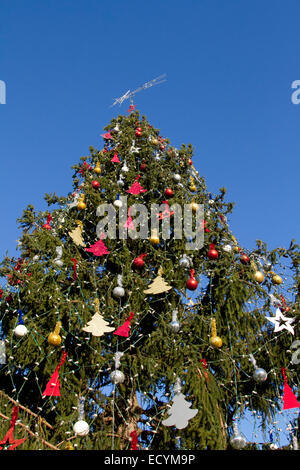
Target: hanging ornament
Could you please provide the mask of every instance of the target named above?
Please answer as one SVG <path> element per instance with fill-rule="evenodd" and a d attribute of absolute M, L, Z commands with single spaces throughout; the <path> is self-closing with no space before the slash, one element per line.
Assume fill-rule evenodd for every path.
<path fill-rule="evenodd" d="M 131 216 L 132 207 L 131 207 L 129 208 L 128 209 L 128 215 L 127 220 L 123 226 L 125 228 L 127 228 L 131 230 L 135 230 L 135 228 L 133 220 Z"/>
<path fill-rule="evenodd" d="M 272 278 L 272 283 L 276 285 L 280 285 L 282 283 L 282 279 L 279 275 L 275 274 L 274 274 Z"/>
<path fill-rule="evenodd" d="M 60 396 L 60 390 L 59 373 L 59 369 L 61 368 L 65 361 L 67 356 L 67 352 L 65 350 L 62 354 L 61 360 L 59 364 L 57 366 L 48 383 L 43 394 L 43 396 L 56 396 L 54 397 Z"/>
<path fill-rule="evenodd" d="M 172 286 L 169 286 L 166 282 L 162 277 L 163 272 L 161 267 L 160 269 L 159 267 L 158 274 L 158 275 L 154 280 L 149 286 L 147 290 L 142 291 L 147 294 L 158 294 L 166 292 L 171 289 L 172 289 Z"/>
<path fill-rule="evenodd" d="M 283 401 L 283 409 L 290 409 L 300 407 L 300 403 L 298 401 L 291 388 L 287 383 L 286 370 L 287 369 L 283 368 L 281 369 L 284 380 Z"/>
<path fill-rule="evenodd" d="M 200 207 L 199 203 L 198 205 L 193 199 L 190 205 L 190 207 L 193 213 L 195 213 L 199 211 Z"/>
<path fill-rule="evenodd" d="M 259 383 L 263 383 L 267 378 L 267 372 L 263 369 L 258 367 L 256 363 L 256 361 L 253 355 L 251 353 L 249 359 L 250 361 L 253 365 L 255 370 L 254 371 L 253 376 L 252 376 L 255 382 Z"/>
<path fill-rule="evenodd" d="M 176 308 L 172 313 L 172 320 L 169 326 L 172 332 L 177 333 L 180 329 L 180 323 L 178 321 L 178 311 Z"/>
<path fill-rule="evenodd" d="M 101 169 L 100 162 L 97 162 L 95 168 L 94 167 L 94 171 L 97 175 L 101 174 Z"/>
<path fill-rule="evenodd" d="M 64 249 L 60 246 L 57 246 L 56 248 L 56 252 L 57 256 L 53 261 L 54 264 L 60 267 L 63 266 L 63 262 L 61 261 L 63 250 Z"/>
<path fill-rule="evenodd" d="M 155 246 L 159 244 L 160 243 L 160 239 L 159 238 L 157 229 L 153 229 L 151 233 L 151 235 L 149 239 L 150 243 Z"/>
<path fill-rule="evenodd" d="M 238 427 L 236 422 L 233 422 L 233 434 L 230 439 L 230 444 L 235 450 L 239 450 L 243 449 L 246 445 L 246 440 L 239 432 Z"/>
<path fill-rule="evenodd" d="M 120 160 L 116 151 L 115 152 L 113 158 L 112 157 L 111 162 L 118 163 L 120 162 Z"/>
<path fill-rule="evenodd" d="M 179 183 L 181 180 L 181 175 L 177 173 L 173 174 L 173 180 L 177 183 Z"/>
<path fill-rule="evenodd" d="M 213 348 L 221 348 L 222 346 L 222 341 L 221 337 L 217 336 L 216 323 L 216 322 L 215 318 L 212 318 L 211 321 L 211 330 L 210 343 Z"/>
<path fill-rule="evenodd" d="M 189 257 L 184 253 L 180 259 L 179 261 L 179 265 L 184 268 L 190 268 L 192 265 L 192 261 L 190 257 Z"/>
<path fill-rule="evenodd" d="M 96 312 L 93 316 L 92 318 L 82 330 L 88 333 L 92 333 L 92 336 L 99 337 L 104 335 L 104 333 L 109 333 L 113 331 L 115 327 L 110 327 L 107 321 L 105 321 L 100 313 L 100 307 L 99 300 L 97 297 L 94 302 L 95 312 Z"/>
<path fill-rule="evenodd" d="M 62 340 L 61 336 L 59 334 L 61 327 L 61 323 L 59 320 L 56 324 L 54 331 L 49 334 L 48 339 L 48 343 L 55 346 L 59 346 L 61 344 Z"/>
<path fill-rule="evenodd" d="M 210 260 L 216 260 L 218 257 L 218 253 L 216 249 L 215 250 L 215 245 L 211 243 L 210 246 L 209 250 L 207 254 L 207 255 Z"/>
<path fill-rule="evenodd" d="M 140 153 L 138 152 L 142 149 L 135 146 L 135 140 L 133 140 L 132 143 L 131 147 L 129 151 L 131 153 Z"/>
<path fill-rule="evenodd" d="M 102 256 L 110 253 L 101 238 L 100 240 L 99 240 L 89 247 L 84 249 L 87 252 L 89 252 L 96 256 Z"/>
<path fill-rule="evenodd" d="M 140 177 L 140 175 L 138 175 L 135 179 L 134 183 L 132 185 L 126 192 L 133 195 L 138 195 L 143 192 L 144 192 L 148 191 L 142 187 L 138 182 L 138 180 Z"/>
<path fill-rule="evenodd" d="M 134 315 L 133 311 L 132 313 L 131 311 L 130 314 L 126 321 L 113 333 L 115 335 L 125 337 L 129 337 L 130 329 L 130 322 L 132 319 Z"/>
<path fill-rule="evenodd" d="M 81 194 L 78 198 L 77 208 L 80 210 L 84 210 L 86 209 L 85 196 L 84 194 Z"/>
<path fill-rule="evenodd" d="M 23 316 L 23 312 L 20 310 L 18 310 L 18 324 L 14 330 L 13 331 L 16 337 L 21 337 L 25 336 L 28 332 L 28 330 L 24 324 Z"/>
<path fill-rule="evenodd" d="M 147 254 L 142 254 L 133 260 L 133 267 L 138 270 L 141 270 L 144 266 L 145 265 L 144 258 L 145 256 L 146 258 Z"/>
<path fill-rule="evenodd" d="M 49 214 L 48 213 L 47 219 L 47 223 L 43 224 L 43 226 L 42 226 L 44 229 L 51 230 L 52 228 L 50 224 L 50 223 L 53 219 L 51 215 Z"/>
<path fill-rule="evenodd" d="M 124 186 L 124 175 L 120 174 L 118 181 L 117 179 L 117 184 L 122 187 Z"/>
<path fill-rule="evenodd" d="M 13 450 L 21 444 L 26 440 L 26 436 L 25 438 L 18 439 L 14 439 L 14 431 L 18 415 L 19 406 L 14 406 L 12 410 L 12 418 L 10 422 L 10 426 L 9 429 L 4 437 L 0 442 L 0 450 Z"/>
<path fill-rule="evenodd" d="M 124 163 L 121 169 L 122 172 L 128 172 L 129 170 L 128 166 L 127 165 L 125 160 Z"/>
<path fill-rule="evenodd" d="M 130 433 L 131 441 L 130 450 L 138 450 L 138 435 L 136 431 L 135 430 Z"/>
<path fill-rule="evenodd" d="M 259 283 L 262 283 L 264 280 L 264 274 L 260 271 L 256 271 L 254 274 L 254 280 Z"/>
<path fill-rule="evenodd" d="M 229 244 L 227 244 L 223 246 L 223 251 L 228 252 L 226 253 L 231 253 L 232 251 L 232 246 Z"/>
<path fill-rule="evenodd" d="M 84 396 L 79 398 L 78 407 L 78 421 L 74 424 L 73 429 L 76 435 L 80 436 L 81 437 L 86 436 L 89 432 L 89 427 L 88 423 L 84 420 L 84 406 L 85 400 Z"/>
<path fill-rule="evenodd" d="M 186 288 L 190 290 L 196 290 L 198 286 L 198 283 L 194 276 L 196 270 L 192 269 L 190 271 L 190 277 L 187 281 L 186 284 Z"/>
<path fill-rule="evenodd" d="M 147 166 L 146 162 L 143 161 L 140 166 L 140 171 L 142 171 L 142 172 L 146 171 L 147 167 Z"/>
<path fill-rule="evenodd" d="M 79 220 L 77 220 L 76 223 L 77 223 L 77 227 L 70 232 L 68 232 L 68 234 L 72 239 L 74 243 L 78 246 L 86 247 L 84 246 L 86 246 L 82 236 L 83 232 L 83 223 Z"/>
<path fill-rule="evenodd" d="M 120 201 L 120 197 L 118 193 L 117 198 L 114 202 L 115 203 L 113 203 L 115 207 L 120 208 L 124 205 L 123 204 L 121 200 Z"/>
<path fill-rule="evenodd" d="M 197 188 L 194 181 L 194 179 L 191 175 L 190 180 L 190 185 L 189 187 L 190 191 L 194 192 L 197 191 Z"/>
<path fill-rule="evenodd" d="M 250 260 L 250 259 L 244 252 L 241 256 L 240 260 L 242 264 L 246 265 L 249 264 Z"/>
<path fill-rule="evenodd" d="M 122 275 L 118 275 L 117 278 L 117 287 L 114 288 L 112 292 L 113 296 L 119 298 L 121 298 L 125 296 L 125 291 L 122 284 Z"/>
<path fill-rule="evenodd" d="M 173 403 L 171 407 L 168 411 L 169 418 L 162 421 L 163 425 L 168 427 L 170 426 L 174 426 L 178 429 L 183 429 L 187 427 L 189 420 L 193 418 L 198 413 L 198 409 L 190 409 L 191 403 L 186 401 L 184 396 L 181 392 L 181 382 L 179 378 L 177 378 L 174 388 L 175 395 L 173 399 Z"/>
<path fill-rule="evenodd" d="M 77 260 L 76 258 L 72 258 L 69 260 L 73 262 L 73 274 L 72 279 L 74 282 L 77 278 Z"/>
<path fill-rule="evenodd" d="M 135 130 L 135 134 L 138 138 L 139 137 L 142 135 L 142 128 L 141 127 L 137 127 L 136 132 Z"/>
<path fill-rule="evenodd" d="M 100 185 L 100 184 L 97 180 L 93 180 L 91 183 L 92 187 L 95 189 L 99 189 Z"/>
<path fill-rule="evenodd" d="M 285 317 L 281 311 L 280 308 L 277 308 L 275 317 L 266 317 L 266 319 L 273 323 L 275 326 L 274 331 L 275 333 L 285 329 L 294 335 L 294 330 L 292 326 L 291 325 L 295 320 L 295 318 L 293 318 Z"/>
<path fill-rule="evenodd" d="M 120 352 L 116 352 L 115 355 L 115 370 L 110 374 L 110 378 L 113 384 L 119 384 L 124 382 L 125 378 L 125 377 L 122 371 L 119 370 L 120 365 L 120 360 L 124 353 Z"/>
<path fill-rule="evenodd" d="M 164 192 L 164 194 L 166 198 L 169 198 L 173 197 L 174 194 L 172 189 L 170 188 L 166 188 Z"/>
<path fill-rule="evenodd" d="M 264 263 L 263 268 L 264 270 L 268 272 L 269 271 L 272 269 L 272 263 L 266 260 Z"/>

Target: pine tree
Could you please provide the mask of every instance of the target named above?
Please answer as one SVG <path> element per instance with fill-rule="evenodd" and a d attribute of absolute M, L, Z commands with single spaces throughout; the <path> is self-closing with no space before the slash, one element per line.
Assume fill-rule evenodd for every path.
<path fill-rule="evenodd" d="M 228 220 L 234 204 L 225 201 L 225 187 L 212 197 L 192 162 L 193 148 L 190 144 L 177 149 L 134 110 L 127 116 L 117 116 L 105 129 L 103 149 L 98 150 L 91 147 L 89 155 L 73 166 L 73 192 L 61 197 L 51 193 L 44 196 L 52 212 L 36 211 L 32 205 L 27 206 L 18 222 L 21 230 L 19 259 L 7 255 L 1 264 L 2 287 L 0 309 L 2 329 L 1 370 L 1 439 L 5 436 L 14 404 L 19 404 L 28 428 L 21 427 L 21 435 L 27 438 L 17 449 L 53 448 L 102 449 L 130 449 L 132 436 L 138 436 L 139 449 L 227 449 L 236 423 L 246 410 L 258 412 L 266 425 L 282 407 L 282 397 L 285 384 L 281 372 L 285 367 L 285 376 L 294 394 L 298 396 L 297 361 L 291 361 L 291 345 L 297 337 L 299 320 L 299 246 L 292 241 L 290 247 L 268 250 L 266 243 L 258 240 L 256 249 L 249 250 L 239 245 L 229 226 Z M 147 237 L 107 237 L 100 257 L 85 247 L 98 247 L 101 232 L 99 207 L 105 203 L 113 206 L 123 232 L 128 214 L 120 196 L 126 196 L 128 208 L 139 202 L 150 209 L 151 204 L 160 204 L 160 220 L 170 220 L 169 239 L 149 230 Z M 204 245 L 198 250 L 186 250 L 186 237 L 178 238 L 172 225 L 175 203 L 181 206 L 188 203 L 196 217 L 200 205 L 204 206 Z M 164 425 L 172 402 L 177 400 L 175 387 L 177 378 L 181 380 L 182 394 L 191 418 L 183 429 Z M 101 314 L 112 329 L 99 337 L 86 332 L 98 301 Z M 293 319 L 294 336 L 286 329 L 274 333 L 274 324 L 265 317 L 272 317 L 278 304 L 285 316 Z M 84 399 L 84 430 L 75 433 L 73 427 L 78 420 L 79 399 Z M 126 322 L 132 313 L 128 337 L 114 336 L 113 331 Z M 59 321 L 61 325 L 59 344 L 50 344 L 47 337 Z M 59 385 L 60 396 L 42 395 L 55 372 L 55 391 Z M 19 309 L 22 313 L 22 334 L 15 335 Z M 191 239 L 197 228 L 194 219 L 187 233 Z M 135 270 L 133 263 L 142 253 L 145 258 Z M 115 362 L 117 352 L 122 352 L 119 362 Z M 150 291 L 158 283 L 162 290 Z"/>

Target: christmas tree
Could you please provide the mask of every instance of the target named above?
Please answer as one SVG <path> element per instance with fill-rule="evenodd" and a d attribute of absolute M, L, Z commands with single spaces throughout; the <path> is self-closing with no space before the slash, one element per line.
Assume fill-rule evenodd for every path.
<path fill-rule="evenodd" d="M 237 426 L 246 411 L 259 414 L 265 426 L 270 425 L 278 412 L 282 412 L 284 385 L 299 399 L 297 372 L 298 357 L 294 345 L 299 329 L 299 247 L 293 240 L 288 248 L 269 249 L 260 239 L 252 251 L 239 245 L 229 226 L 228 218 L 233 210 L 233 204 L 225 200 L 226 190 L 222 187 L 216 195 L 209 194 L 204 179 L 193 166 L 193 145 L 182 145 L 178 150 L 136 110 L 130 109 L 128 116 L 117 116 L 106 126 L 100 150 L 90 147 L 90 154 L 74 165 L 73 190 L 66 197 L 47 193 L 45 197 L 50 209 L 45 213 L 29 205 L 18 222 L 21 231 L 18 259 L 7 256 L 1 263 L 2 284 L 0 310 L 1 326 L 1 439 L 5 438 L 14 408 L 18 406 L 20 422 L 14 422 L 14 437 L 20 438 L 18 449 L 139 449 L 207 449 L 252 448 L 252 444 L 238 434 Z M 278 307 L 290 328 L 275 328 L 272 319 Z M 298 439 L 298 424 L 293 420 L 291 440 Z M 125 323 L 126 337 L 112 333 Z M 49 334 L 59 322 L 59 341 Z M 128 208 L 135 228 L 127 228 Z M 191 216 L 183 229 L 185 209 Z M 181 404 L 186 410 L 185 421 L 180 414 Z M 175 388 L 180 379 L 180 394 Z M 285 371 L 285 381 L 281 373 L 283 367 Z"/>

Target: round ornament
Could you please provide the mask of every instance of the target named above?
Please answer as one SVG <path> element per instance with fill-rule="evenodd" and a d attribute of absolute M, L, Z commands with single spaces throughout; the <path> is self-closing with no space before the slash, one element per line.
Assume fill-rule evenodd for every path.
<path fill-rule="evenodd" d="M 194 276 L 194 272 L 193 268 L 190 272 L 190 277 L 187 281 L 186 286 L 187 289 L 192 290 L 196 290 L 198 286 L 198 283 Z"/>
<path fill-rule="evenodd" d="M 223 251 L 227 252 L 228 253 L 232 252 L 232 246 L 229 244 L 227 244 L 223 246 Z"/>
<path fill-rule="evenodd" d="M 115 200 L 113 204 L 114 204 L 115 207 L 120 208 L 121 208 L 123 204 L 121 200 L 117 199 L 118 200 Z"/>
<path fill-rule="evenodd" d="M 178 321 L 172 321 L 169 325 L 170 328 L 172 332 L 177 333 L 180 329 L 180 325 Z"/>
<path fill-rule="evenodd" d="M 170 198 L 173 197 L 173 190 L 171 188 L 167 188 L 164 193 L 166 198 Z"/>
<path fill-rule="evenodd" d="M 210 260 L 216 260 L 218 257 L 218 253 L 216 249 L 215 250 L 215 246 L 214 244 L 210 244 L 210 247 L 207 255 Z"/>
<path fill-rule="evenodd" d="M 142 162 L 140 166 L 140 171 L 142 171 L 142 172 L 146 170 L 147 168 L 147 164 L 144 162 Z"/>
<path fill-rule="evenodd" d="M 272 283 L 276 285 L 280 285 L 282 282 L 282 278 L 278 275 L 275 274 L 272 278 Z"/>
<path fill-rule="evenodd" d="M 28 331 L 27 327 L 23 324 L 18 324 L 14 330 L 14 334 L 18 337 L 22 337 L 25 336 L 28 332 Z"/>
<path fill-rule="evenodd" d="M 73 427 L 73 431 L 74 431 L 76 435 L 81 436 L 86 436 L 89 432 L 89 427 L 88 423 L 83 420 L 80 420 L 76 422 Z"/>
<path fill-rule="evenodd" d="M 79 210 L 85 210 L 86 208 L 86 203 L 82 200 L 78 202 L 77 207 Z"/>
<path fill-rule="evenodd" d="M 260 383 L 264 382 L 267 378 L 267 373 L 264 369 L 260 368 L 256 368 L 253 374 L 253 380 L 254 378 L 255 382 Z"/>
<path fill-rule="evenodd" d="M 192 212 L 195 213 L 199 210 L 199 204 L 195 203 L 197 202 L 192 201 L 192 203 L 190 205 Z"/>
<path fill-rule="evenodd" d="M 266 271 L 270 271 L 272 268 L 272 263 L 268 261 L 265 261 L 264 265 L 263 266 L 264 270 Z"/>
<path fill-rule="evenodd" d="M 149 239 L 150 243 L 155 246 L 159 244 L 160 242 L 159 235 L 158 237 L 157 230 L 153 230 L 153 231 Z"/>
<path fill-rule="evenodd" d="M 93 180 L 91 183 L 92 187 L 95 189 L 99 189 L 100 185 L 100 184 L 97 180 Z"/>
<path fill-rule="evenodd" d="M 246 444 L 246 441 L 244 437 L 240 434 L 235 434 L 237 435 L 233 435 L 230 439 L 230 445 L 236 450 L 240 450 L 244 448 Z"/>
<path fill-rule="evenodd" d="M 124 382 L 125 378 L 125 377 L 122 371 L 118 370 L 114 370 L 116 371 L 111 372 L 110 377 L 111 381 L 115 384 L 119 384 Z"/>
<path fill-rule="evenodd" d="M 95 167 L 94 170 L 95 173 L 99 175 L 100 173 L 101 175 L 101 171 L 100 162 L 98 162 Z"/>
<path fill-rule="evenodd" d="M 176 182 L 180 182 L 181 178 L 180 174 L 174 174 L 173 176 L 173 180 Z"/>
<path fill-rule="evenodd" d="M 144 267 L 145 263 L 143 259 L 146 255 L 144 254 L 139 256 L 133 260 L 133 267 L 137 269 L 142 269 Z"/>
<path fill-rule="evenodd" d="M 250 259 L 244 252 L 241 256 L 240 260 L 242 264 L 247 265 L 245 264 L 249 264 L 250 260 Z"/>
<path fill-rule="evenodd" d="M 61 344 L 62 340 L 61 336 L 58 334 L 54 332 L 51 332 L 48 337 L 48 343 L 52 345 L 57 346 Z"/>
<path fill-rule="evenodd" d="M 214 336 L 210 337 L 210 343 L 213 348 L 221 348 L 222 346 L 222 339 L 218 336 Z"/>
<path fill-rule="evenodd" d="M 262 283 L 264 280 L 264 274 L 260 271 L 256 271 L 254 275 L 255 282 L 256 280 L 258 283 Z"/>
<path fill-rule="evenodd" d="M 180 258 L 179 263 L 181 267 L 185 268 L 189 268 L 191 265 L 191 261 L 189 257 L 184 253 L 182 257 Z"/>
<path fill-rule="evenodd" d="M 125 293 L 125 291 L 123 287 L 119 286 L 118 286 L 114 288 L 112 292 L 114 297 L 120 298 L 124 297 Z"/>

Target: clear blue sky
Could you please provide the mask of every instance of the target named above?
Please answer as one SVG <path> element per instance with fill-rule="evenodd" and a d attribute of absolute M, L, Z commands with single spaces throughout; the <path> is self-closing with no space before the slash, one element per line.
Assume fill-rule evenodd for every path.
<path fill-rule="evenodd" d="M 196 149 L 194 163 L 199 172 L 207 178 L 208 187 L 213 193 L 224 185 L 228 191 L 227 200 L 236 201 L 236 208 L 231 219 L 231 228 L 242 245 L 252 247 L 258 238 L 267 241 L 271 247 L 286 246 L 293 237 L 299 240 L 299 204 L 300 106 L 291 103 L 291 83 L 300 77 L 300 3 L 296 0 L 282 1 L 186 0 L 154 0 L 143 2 L 134 0 L 107 2 L 100 0 L 2 0 L 0 10 L 0 79 L 7 83 L 7 104 L 0 105 L 1 207 L 0 256 L 7 250 L 14 255 L 18 234 L 15 221 L 27 204 L 32 203 L 39 209 L 44 208 L 42 197 L 45 192 L 68 193 L 71 189 L 71 165 L 88 152 L 88 146 L 102 147 L 101 130 L 115 114 L 127 112 L 127 102 L 121 107 L 109 108 L 114 98 L 165 72 L 168 79 L 166 83 L 141 93 L 136 98 L 137 108 L 176 145 L 192 142 Z"/>
<path fill-rule="evenodd" d="M 110 108 L 114 98 L 163 73 L 167 73 L 168 82 L 136 96 L 137 107 L 175 146 L 191 142 L 196 148 L 194 164 L 201 175 L 206 177 L 209 190 L 215 192 L 224 185 L 228 191 L 227 200 L 236 201 L 236 208 L 230 220 L 230 227 L 243 246 L 254 247 L 256 238 L 263 239 L 272 247 L 287 246 L 293 237 L 299 241 L 300 106 L 291 103 L 292 82 L 300 78 L 300 0 L 193 0 L 153 0 L 149 2 L 118 0 L 107 2 L 100 0 L 2 0 L 0 8 L 0 77 L 7 85 L 7 103 L 0 106 L 1 208 L 0 257 L 7 251 L 14 256 L 18 233 L 15 221 L 27 204 L 32 203 L 38 209 L 44 209 L 43 194 L 49 191 L 65 196 L 71 189 L 71 165 L 88 152 L 89 145 L 102 148 L 102 128 L 118 113 L 126 114 L 128 101 L 121 107 Z"/>

